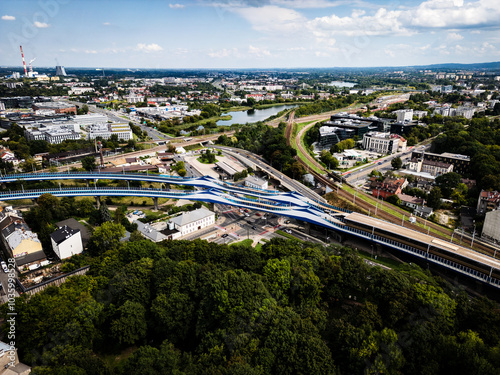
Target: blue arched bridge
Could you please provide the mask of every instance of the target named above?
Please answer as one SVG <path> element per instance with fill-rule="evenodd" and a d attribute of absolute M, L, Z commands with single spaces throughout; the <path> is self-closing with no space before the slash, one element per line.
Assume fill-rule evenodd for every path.
<path fill-rule="evenodd" d="M 37 173 L 0 175 L 0 183 L 31 181 L 76 179 L 87 180 L 96 180 L 100 179 L 138 181 L 163 184 L 197 188 L 200 190 L 191 190 L 126 187 L 99 187 L 95 186 L 30 190 L 12 191 L 3 190 L 0 194 L 0 200 L 6 201 L 24 199 L 35 199 L 44 194 L 48 193 L 58 197 L 71 196 L 124 196 L 183 199 L 224 204 L 290 217 L 333 230 L 340 236 L 348 235 L 364 239 L 374 244 L 398 250 L 496 287 L 500 289 L 500 263 L 497 259 L 407 228 L 306 198 L 295 192 L 284 192 L 246 188 L 205 176 L 197 178 L 185 178 L 167 175 L 128 173 L 109 173 L 72 172 L 68 173 Z"/>

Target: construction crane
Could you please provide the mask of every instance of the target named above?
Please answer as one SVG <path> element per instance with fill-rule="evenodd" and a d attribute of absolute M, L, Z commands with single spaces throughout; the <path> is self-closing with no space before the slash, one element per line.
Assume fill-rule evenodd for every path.
<path fill-rule="evenodd" d="M 21 54 L 24 68 L 25 74 L 26 77 L 27 75 L 27 70 L 24 56 L 22 46 L 20 46 Z"/>

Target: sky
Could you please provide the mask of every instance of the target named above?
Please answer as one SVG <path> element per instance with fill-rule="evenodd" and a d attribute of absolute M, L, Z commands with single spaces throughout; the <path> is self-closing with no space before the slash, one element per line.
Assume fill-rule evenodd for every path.
<path fill-rule="evenodd" d="M 1 0 L 0 5 L 0 66 L 22 66 L 19 45 L 22 45 L 27 63 L 34 58 L 33 66 L 53 67 L 58 63 L 67 67 L 122 68 L 140 69 L 245 68 L 293 68 L 402 66 L 444 63 L 474 63 L 500 61 L 500 0 L 430 0 L 424 1 L 384 0 L 191 0 L 185 1 L 141 0 Z"/>

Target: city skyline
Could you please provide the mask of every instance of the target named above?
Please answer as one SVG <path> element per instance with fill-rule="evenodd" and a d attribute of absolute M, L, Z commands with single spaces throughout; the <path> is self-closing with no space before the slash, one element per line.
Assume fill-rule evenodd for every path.
<path fill-rule="evenodd" d="M 205 1 L 201 0 L 181 1 L 150 1 L 146 4 L 135 1 L 87 1 L 83 3 L 66 0 L 8 0 L 3 2 L 0 18 L 0 31 L 4 37 L 0 43 L 0 66 L 22 66 L 19 45 L 23 46 L 27 64 L 35 58 L 34 67 L 63 66 L 106 68 L 178 69 L 285 68 L 406 66 L 446 63 L 480 63 L 500 60 L 498 29 L 500 25 L 500 9 L 493 0 L 478 0 L 465 3 L 461 0 L 398 1 L 389 3 L 378 0 L 363 1 L 293 0 Z"/>

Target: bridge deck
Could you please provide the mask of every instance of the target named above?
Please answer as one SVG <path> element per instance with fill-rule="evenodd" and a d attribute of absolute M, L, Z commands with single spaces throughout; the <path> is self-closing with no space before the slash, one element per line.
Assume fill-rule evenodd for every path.
<path fill-rule="evenodd" d="M 496 259 L 450 242 L 444 241 L 423 233 L 378 219 L 357 213 L 352 213 L 345 216 L 345 219 L 362 224 L 372 226 L 376 229 L 381 229 L 385 231 L 409 238 L 420 242 L 443 250 L 451 253 L 458 254 L 465 257 L 487 265 L 500 270 L 500 261 Z"/>

